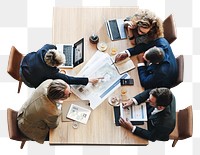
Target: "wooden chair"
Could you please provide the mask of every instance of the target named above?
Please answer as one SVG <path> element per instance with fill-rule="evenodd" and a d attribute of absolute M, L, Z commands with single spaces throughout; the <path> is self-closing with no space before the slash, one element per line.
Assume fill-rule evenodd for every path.
<path fill-rule="evenodd" d="M 164 33 L 164 37 L 169 43 L 170 44 L 177 39 L 176 29 L 172 13 L 171 15 L 168 16 L 163 22 Z"/>
<path fill-rule="evenodd" d="M 8 128 L 9 138 L 13 140 L 20 141 L 21 141 L 21 145 L 20 147 L 22 150 L 25 143 L 28 139 L 24 136 L 23 136 L 18 127 L 17 122 L 17 111 L 11 110 L 13 109 L 8 108 L 7 111 L 7 120 Z"/>
<path fill-rule="evenodd" d="M 193 131 L 193 115 L 192 106 L 188 106 L 188 107 L 182 110 L 180 110 L 177 112 L 176 113 L 176 124 L 175 128 L 172 133 L 171 133 L 169 137 L 173 140 L 172 147 L 176 147 L 175 146 L 178 141 L 178 140 L 182 140 L 187 138 L 192 137 Z"/>
<path fill-rule="evenodd" d="M 21 60 L 22 60 L 24 56 L 13 46 L 12 45 L 9 58 L 8 62 L 7 71 L 13 78 L 19 81 L 18 89 L 18 93 L 19 93 L 21 88 L 22 82 L 21 78 L 19 73 Z"/>
<path fill-rule="evenodd" d="M 177 64 L 178 68 L 178 76 L 175 82 L 172 87 L 174 87 L 178 85 L 182 82 L 183 82 L 184 74 L 184 59 L 183 55 L 179 55 L 176 59 Z"/>

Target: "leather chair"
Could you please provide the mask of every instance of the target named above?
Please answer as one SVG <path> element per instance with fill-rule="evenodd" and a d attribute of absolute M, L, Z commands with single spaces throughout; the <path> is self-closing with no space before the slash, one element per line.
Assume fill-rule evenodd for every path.
<path fill-rule="evenodd" d="M 178 68 L 178 76 L 175 82 L 172 87 L 174 87 L 178 85 L 182 82 L 183 82 L 184 74 L 184 59 L 183 55 L 179 55 L 176 59 L 177 64 Z"/>
<path fill-rule="evenodd" d="M 164 37 L 169 43 L 170 44 L 177 39 L 176 29 L 172 13 L 171 15 L 168 16 L 163 22 L 164 33 Z"/>
<path fill-rule="evenodd" d="M 8 128 L 9 138 L 13 140 L 20 141 L 21 141 L 21 145 L 20 148 L 23 149 L 23 147 L 26 141 L 28 140 L 20 131 L 17 124 L 17 111 L 11 110 L 13 109 L 8 108 L 7 111 L 7 120 Z"/>
<path fill-rule="evenodd" d="M 182 110 L 180 110 L 177 112 L 176 113 L 176 124 L 175 128 L 171 134 L 170 134 L 169 138 L 173 140 L 172 147 L 176 147 L 175 146 L 178 141 L 178 140 L 182 140 L 187 138 L 192 137 L 193 131 L 193 115 L 192 106 L 188 106 L 188 107 Z"/>
<path fill-rule="evenodd" d="M 22 60 L 24 56 L 13 46 L 12 45 L 9 58 L 8 62 L 7 71 L 13 78 L 19 81 L 18 89 L 18 93 L 19 93 L 21 88 L 22 82 L 19 72 L 21 60 Z"/>

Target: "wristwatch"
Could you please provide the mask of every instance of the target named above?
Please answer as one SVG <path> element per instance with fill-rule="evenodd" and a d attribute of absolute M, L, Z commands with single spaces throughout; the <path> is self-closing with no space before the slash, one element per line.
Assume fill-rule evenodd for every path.
<path fill-rule="evenodd" d="M 134 36 L 130 37 L 129 35 L 128 38 L 129 40 L 133 40 L 134 38 Z"/>

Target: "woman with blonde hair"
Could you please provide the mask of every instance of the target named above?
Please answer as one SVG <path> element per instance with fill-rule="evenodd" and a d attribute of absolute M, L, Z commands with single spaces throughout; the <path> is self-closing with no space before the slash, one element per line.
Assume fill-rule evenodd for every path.
<path fill-rule="evenodd" d="M 131 44 L 136 45 L 143 43 L 147 44 L 152 41 L 156 39 L 164 36 L 163 31 L 163 24 L 160 18 L 155 15 L 154 13 L 149 10 L 145 9 L 139 9 L 134 15 L 125 19 L 125 25 L 127 32 L 128 37 L 131 43 Z"/>
<path fill-rule="evenodd" d="M 98 78 L 92 78 L 90 79 L 86 77 L 74 77 L 66 75 L 60 72 L 58 66 L 64 63 L 65 62 L 65 58 L 64 54 L 63 54 L 57 50 L 56 46 L 50 44 L 46 44 L 40 49 L 36 52 L 32 52 L 27 54 L 24 58 L 21 63 L 20 70 L 20 75 L 22 79 L 22 80 L 27 86 L 36 88 L 37 87 L 44 81 L 48 79 L 61 79 L 67 83 L 68 84 L 83 85 L 87 85 L 90 81 L 90 83 L 94 84 L 98 82 Z"/>

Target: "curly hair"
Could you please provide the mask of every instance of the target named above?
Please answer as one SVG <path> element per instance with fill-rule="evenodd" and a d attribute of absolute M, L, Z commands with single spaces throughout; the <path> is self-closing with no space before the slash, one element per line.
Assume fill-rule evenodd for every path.
<path fill-rule="evenodd" d="M 137 26 L 140 26 L 146 28 L 152 27 L 151 28 L 149 33 L 153 39 L 156 39 L 164 36 L 164 33 L 163 24 L 162 20 L 158 17 L 151 11 L 147 9 L 140 9 L 131 17 L 130 18 L 132 22 L 137 24 Z"/>
<path fill-rule="evenodd" d="M 48 50 L 44 57 L 44 59 L 47 65 L 52 66 L 50 67 L 55 67 L 60 65 L 64 63 L 65 62 L 65 58 L 64 54 L 63 54 L 57 50 L 53 49 L 49 49 L 51 50 Z"/>

